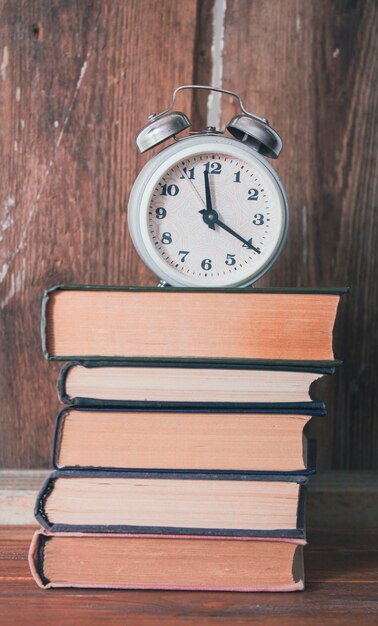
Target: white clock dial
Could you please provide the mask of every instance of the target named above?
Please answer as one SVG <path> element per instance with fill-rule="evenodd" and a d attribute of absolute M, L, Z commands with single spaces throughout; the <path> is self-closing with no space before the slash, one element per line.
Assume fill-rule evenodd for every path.
<path fill-rule="evenodd" d="M 239 143 L 234 140 L 226 140 L 226 146 L 217 143 L 204 149 L 181 150 L 181 154 L 173 154 L 157 168 L 146 184 L 140 206 L 140 235 L 143 240 L 143 256 L 151 259 L 154 270 L 170 284 L 203 287 L 237 286 L 247 284 L 263 274 L 273 261 L 284 240 L 287 222 L 287 211 L 285 199 L 276 176 L 262 158 L 254 155 L 252 150 L 238 149 L 234 146 L 227 150 L 227 143 Z"/>

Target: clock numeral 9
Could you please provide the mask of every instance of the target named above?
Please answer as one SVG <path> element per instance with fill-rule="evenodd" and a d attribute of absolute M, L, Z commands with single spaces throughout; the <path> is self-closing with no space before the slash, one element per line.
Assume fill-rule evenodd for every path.
<path fill-rule="evenodd" d="M 161 195 L 164 196 L 168 196 L 166 195 L 172 196 L 176 196 L 179 192 L 179 188 L 178 186 L 174 184 L 169 184 L 171 185 L 164 184 L 164 185 L 160 183 L 161 189 Z"/>
<path fill-rule="evenodd" d="M 155 213 L 157 219 L 163 219 L 166 217 L 167 213 L 166 209 L 162 207 L 158 207 L 160 208 L 156 208 Z"/>
<path fill-rule="evenodd" d="M 167 232 L 164 232 L 162 235 L 161 243 L 165 244 L 169 244 L 172 243 L 172 237 L 171 233 Z"/>
<path fill-rule="evenodd" d="M 233 254 L 227 254 L 226 261 L 225 259 L 225 264 L 231 266 L 235 265 L 236 262 L 235 257 L 237 255 Z"/>
<path fill-rule="evenodd" d="M 258 200 L 259 195 L 259 191 L 256 189 L 250 189 L 248 192 L 248 200 Z"/>
<path fill-rule="evenodd" d="M 217 162 L 207 162 L 203 165 L 205 166 L 205 171 L 210 174 L 219 174 L 221 173 L 222 167 L 221 163 Z"/>
<path fill-rule="evenodd" d="M 255 225 L 263 225 L 264 223 L 264 215 L 260 213 L 256 213 L 254 216 L 253 223 Z"/>
<path fill-rule="evenodd" d="M 183 261 L 184 263 L 186 258 L 189 253 L 189 251 L 186 251 L 180 250 L 178 254 L 181 255 L 180 261 L 183 263 Z"/>
<path fill-rule="evenodd" d="M 187 178 L 191 180 L 193 180 L 195 179 L 194 172 L 194 167 L 193 167 L 188 170 L 184 165 L 182 172 L 183 172 L 181 176 L 180 175 L 180 179 L 184 179 Z"/>
<path fill-rule="evenodd" d="M 201 268 L 206 271 L 211 269 L 212 267 L 212 263 L 211 259 L 204 259 L 201 263 Z"/>

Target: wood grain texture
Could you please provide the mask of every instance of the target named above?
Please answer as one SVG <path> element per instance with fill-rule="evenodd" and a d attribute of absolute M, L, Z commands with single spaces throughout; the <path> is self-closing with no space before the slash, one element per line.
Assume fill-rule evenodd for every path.
<path fill-rule="evenodd" d="M 0 394 L 2 405 L 0 437 L 8 443 L 0 448 L 1 467 L 48 467 L 54 416 L 57 404 L 54 388 L 60 366 L 42 360 L 39 338 L 40 297 L 44 288 L 58 282 L 154 285 L 157 280 L 138 259 L 127 233 L 127 199 L 134 178 L 148 157 L 138 157 L 134 145 L 135 134 L 150 113 L 165 108 L 175 85 L 212 80 L 212 24 L 215 1 L 151 0 L 120 2 L 93 0 L 2 0 L 0 63 L 1 148 L 0 229 Z M 377 73 L 376 2 L 343 0 L 258 0 L 227 0 L 223 57 L 223 86 L 240 92 L 248 109 L 267 116 L 284 138 L 284 151 L 276 165 L 287 190 L 291 211 L 289 238 L 282 256 L 260 285 L 289 286 L 320 286 L 351 285 L 351 292 L 341 306 L 335 338 L 336 355 L 346 362 L 334 378 L 317 383 L 317 397 L 327 399 L 329 417 L 315 420 L 309 431 L 318 438 L 319 468 L 378 468 L 378 427 L 375 419 L 377 355 L 377 226 L 375 169 L 378 162 L 374 143 L 377 124 Z M 193 101 L 188 93 L 179 95 L 177 108 L 192 112 L 194 129 L 204 124 L 206 99 L 201 93 Z M 228 120 L 237 111 L 227 97 L 223 102 L 223 120 Z"/>
<path fill-rule="evenodd" d="M 42 590 L 37 587 L 30 574 L 27 562 L 27 553 L 34 529 L 30 527 L 0 527 L 0 602 L 2 626 L 22 626 L 26 623 L 47 626 L 57 622 L 61 626 L 97 626 L 105 624 L 109 626 L 122 626 L 126 623 L 138 626 L 163 624 L 167 626 L 192 626 L 229 625 L 246 626 L 252 624 L 259 626 L 317 626 L 321 623 L 331 626 L 376 625 L 378 618 L 377 582 L 378 542 L 377 531 L 364 531 L 357 534 L 350 531 L 317 531 L 310 534 L 310 544 L 305 550 L 307 581 L 305 592 L 275 594 L 251 593 L 129 591 L 109 591 L 76 589 Z"/>
<path fill-rule="evenodd" d="M 46 363 L 41 356 L 39 332 L 41 294 L 46 287 L 59 282 L 155 285 L 156 279 L 139 260 L 127 233 L 127 202 L 131 185 L 147 157 L 138 157 L 134 142 L 137 130 L 146 123 L 148 114 L 165 107 L 176 84 L 192 82 L 196 3 L 176 0 L 126 2 L 57 0 L 6 1 L 2 3 L 0 65 L 2 131 L 1 194 L 0 208 L 1 216 L 0 296 L 1 318 L 0 392 L 2 407 L 0 439 L 8 444 L 1 446 L 0 464 L 5 467 L 45 467 L 49 465 L 54 412 L 57 406 L 55 387 L 59 366 Z"/>
<path fill-rule="evenodd" d="M 334 377 L 318 384 L 316 396 L 326 399 L 329 415 L 325 420 L 314 420 L 309 430 L 318 440 L 318 467 L 366 469 L 378 467 L 378 431 L 375 410 L 378 400 L 376 378 L 378 352 L 377 348 L 378 250 L 376 243 L 378 229 L 376 180 L 377 156 L 375 142 L 377 134 L 377 40 L 376 33 L 377 5 L 374 1 L 354 2 L 347 0 L 318 1 L 266 0 L 228 0 L 225 19 L 223 86 L 241 93 L 246 106 L 260 115 L 265 115 L 284 138 L 284 151 L 275 165 L 286 187 L 290 209 L 290 224 L 288 242 L 279 260 L 260 284 L 272 286 L 322 286 L 349 285 L 352 291 L 343 301 L 339 312 L 335 335 L 335 355 L 345 361 Z M 234 104 L 226 98 L 223 102 L 223 123 L 237 112 Z"/>

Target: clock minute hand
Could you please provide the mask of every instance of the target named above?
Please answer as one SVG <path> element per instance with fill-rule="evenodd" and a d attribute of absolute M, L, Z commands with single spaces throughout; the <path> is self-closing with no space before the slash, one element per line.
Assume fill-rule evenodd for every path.
<path fill-rule="evenodd" d="M 217 217 L 214 221 L 214 223 L 239 240 L 248 248 L 253 250 L 258 254 L 260 254 L 260 249 L 253 246 L 252 243 L 252 239 L 248 240 L 245 239 L 228 226 L 222 222 Z"/>
<path fill-rule="evenodd" d="M 200 212 L 204 213 L 208 213 L 213 212 L 212 201 L 210 187 L 209 178 L 209 174 L 207 170 L 205 170 L 204 173 L 205 190 L 206 198 L 206 209 Z M 210 229 L 215 230 L 215 224 L 211 221 L 207 223 Z"/>

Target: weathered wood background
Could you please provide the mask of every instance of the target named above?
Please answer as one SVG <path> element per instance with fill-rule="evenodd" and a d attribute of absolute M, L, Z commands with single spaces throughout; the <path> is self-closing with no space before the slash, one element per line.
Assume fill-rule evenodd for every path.
<path fill-rule="evenodd" d="M 150 113 L 166 107 L 175 86 L 193 81 L 210 82 L 212 75 L 213 0 L 128 0 L 3 0 L 0 47 L 1 151 L 0 302 L 1 321 L 0 390 L 0 464 L 7 468 L 49 466 L 53 420 L 58 404 L 54 387 L 60 365 L 45 362 L 41 354 L 39 334 L 40 299 L 43 288 L 61 282 L 155 285 L 157 280 L 140 262 L 127 235 L 127 201 L 132 182 L 147 158 L 137 156 L 133 138 Z M 291 210 L 290 234 L 283 255 L 261 284 L 280 286 L 350 286 L 352 290 L 341 306 L 335 336 L 336 355 L 346 362 L 332 379 L 318 383 L 318 395 L 327 398 L 329 414 L 313 423 L 310 431 L 318 437 L 320 468 L 378 468 L 377 376 L 377 265 L 378 257 L 375 171 L 377 167 L 377 73 L 376 3 L 372 0 L 357 2 L 350 0 L 227 0 L 224 22 L 223 86 L 241 93 L 247 107 L 267 117 L 284 138 L 284 151 L 276 166 L 287 189 Z M 192 112 L 195 127 L 203 122 L 207 99 L 184 95 L 178 106 Z M 235 111 L 233 102 L 222 100 L 222 120 L 228 120 Z"/>

